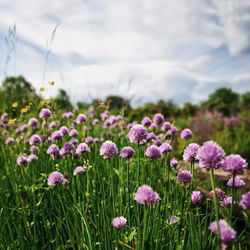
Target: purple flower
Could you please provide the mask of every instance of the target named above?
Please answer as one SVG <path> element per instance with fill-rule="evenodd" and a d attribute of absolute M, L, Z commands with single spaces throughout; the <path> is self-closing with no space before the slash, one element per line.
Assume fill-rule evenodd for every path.
<path fill-rule="evenodd" d="M 158 146 L 158 147 L 162 145 L 162 143 L 160 139 L 156 139 L 155 141 L 154 139 L 154 145 Z"/>
<path fill-rule="evenodd" d="M 168 122 L 164 122 L 162 126 L 162 131 L 167 131 L 171 129 L 171 124 Z"/>
<path fill-rule="evenodd" d="M 151 159 L 155 159 L 162 158 L 162 154 L 160 150 L 157 146 L 153 145 L 149 146 L 146 150 L 146 153 L 144 154 L 148 157 L 147 158 Z"/>
<path fill-rule="evenodd" d="M 73 137 L 77 137 L 78 135 L 78 131 L 76 129 L 72 129 L 69 133 L 70 136 Z"/>
<path fill-rule="evenodd" d="M 7 113 L 3 113 L 1 116 L 1 120 L 4 121 L 6 121 L 8 118 L 8 114 Z"/>
<path fill-rule="evenodd" d="M 197 154 L 199 149 L 199 145 L 195 143 L 192 143 L 190 144 L 185 148 L 183 156 L 183 160 L 186 162 L 193 162 L 199 159 L 197 159 Z"/>
<path fill-rule="evenodd" d="M 150 129 L 154 131 L 157 130 L 158 126 L 154 123 L 153 122 L 150 126 Z"/>
<path fill-rule="evenodd" d="M 181 138 L 184 139 L 191 139 L 192 137 L 192 131 L 190 129 L 186 128 L 187 129 L 182 130 L 181 134 Z"/>
<path fill-rule="evenodd" d="M 14 142 L 14 138 L 10 137 L 6 139 L 5 142 L 7 145 L 12 144 Z"/>
<path fill-rule="evenodd" d="M 101 122 L 97 119 L 94 119 L 92 123 L 94 127 L 95 126 Z"/>
<path fill-rule="evenodd" d="M 177 168 L 178 164 L 178 163 L 177 159 L 173 158 L 172 160 L 171 158 L 170 165 L 170 166 L 174 168 L 175 170 Z"/>
<path fill-rule="evenodd" d="M 66 142 L 64 145 L 65 150 L 68 152 L 71 152 L 74 148 L 75 150 L 75 146 L 70 142 Z"/>
<path fill-rule="evenodd" d="M 40 143 L 41 143 L 41 139 L 40 136 L 36 135 L 38 134 L 33 134 L 35 135 L 32 135 L 29 141 L 30 144 L 33 145 Z"/>
<path fill-rule="evenodd" d="M 104 121 L 108 118 L 108 111 L 106 111 L 100 114 L 100 116 L 101 120 Z"/>
<path fill-rule="evenodd" d="M 230 207 L 232 203 L 232 197 L 229 197 L 225 198 L 221 204 L 224 208 L 224 206 Z"/>
<path fill-rule="evenodd" d="M 56 122 L 50 122 L 49 124 L 49 128 L 53 128 L 52 129 L 56 128 L 57 125 Z"/>
<path fill-rule="evenodd" d="M 21 154 L 17 159 L 17 163 L 18 165 L 22 165 L 27 163 L 27 155 L 25 154 Z"/>
<path fill-rule="evenodd" d="M 220 234 L 221 241 L 226 242 L 226 243 L 235 241 L 237 235 L 236 231 L 229 226 L 226 221 L 221 219 L 219 222 Z M 217 225 L 216 221 L 215 221 L 210 224 L 209 229 L 210 229 L 212 233 L 217 234 Z"/>
<path fill-rule="evenodd" d="M 89 153 L 90 151 L 90 150 L 86 143 L 81 143 L 77 146 L 76 153 L 81 154 L 85 153 L 85 152 Z"/>
<path fill-rule="evenodd" d="M 133 148 L 131 147 L 123 147 L 121 151 L 120 156 L 123 158 L 127 158 L 128 161 L 131 157 L 133 157 L 135 152 Z"/>
<path fill-rule="evenodd" d="M 167 220 L 167 224 L 171 224 L 175 223 L 179 221 L 179 217 L 173 216 L 172 216 L 168 219 Z"/>
<path fill-rule="evenodd" d="M 39 116 L 39 117 L 43 119 L 47 119 L 48 118 L 52 116 L 50 115 L 52 115 L 50 110 L 45 108 L 43 108 L 40 113 Z"/>
<path fill-rule="evenodd" d="M 101 154 L 104 158 L 104 159 L 108 158 L 112 159 L 113 157 L 113 155 L 118 154 L 118 150 L 115 144 L 111 141 L 105 141 L 102 145 L 100 151 L 100 156 Z"/>
<path fill-rule="evenodd" d="M 98 138 L 94 138 L 94 144 L 95 144 L 99 143 L 100 139 Z"/>
<path fill-rule="evenodd" d="M 177 179 L 178 182 L 181 183 L 183 183 L 186 187 L 186 184 L 191 183 L 192 178 L 192 174 L 189 172 L 191 171 L 185 170 L 183 171 L 182 171 L 178 174 Z"/>
<path fill-rule="evenodd" d="M 82 124 L 82 123 L 87 121 L 86 116 L 83 114 L 79 114 L 77 118 L 77 122 L 80 124 Z"/>
<path fill-rule="evenodd" d="M 79 153 L 75 152 L 74 153 L 73 155 L 74 159 L 78 159 L 79 157 Z"/>
<path fill-rule="evenodd" d="M 71 142 L 73 144 L 77 144 L 78 143 L 78 139 L 74 138 L 73 138 L 68 142 Z"/>
<path fill-rule="evenodd" d="M 242 180 L 237 176 L 236 178 L 235 176 L 234 183 L 234 187 L 237 188 L 241 187 L 245 185 L 245 182 Z M 232 178 L 230 179 L 229 179 L 228 183 L 227 181 L 227 186 L 232 187 L 233 187 L 233 178 Z"/>
<path fill-rule="evenodd" d="M 202 195 L 200 191 L 193 191 L 191 195 L 191 199 L 193 204 L 196 205 L 200 204 L 202 200 Z"/>
<path fill-rule="evenodd" d="M 38 122 L 36 118 L 31 118 L 28 122 L 28 126 L 33 127 L 38 127 Z"/>
<path fill-rule="evenodd" d="M 166 143 L 162 143 L 162 144 L 159 148 L 162 153 L 172 152 L 173 150 L 172 151 L 172 146 L 168 143 L 164 142 Z"/>
<path fill-rule="evenodd" d="M 209 171 L 210 167 L 215 168 L 219 168 L 223 163 L 225 156 L 224 150 L 216 143 L 212 141 L 208 141 L 204 143 L 202 147 L 200 147 L 198 151 L 197 158 L 198 158 L 200 163 L 200 167 L 205 168 Z"/>
<path fill-rule="evenodd" d="M 250 191 L 247 193 L 242 195 L 241 199 L 240 204 L 244 209 L 250 209 Z"/>
<path fill-rule="evenodd" d="M 154 120 L 154 124 L 155 123 L 158 125 L 162 124 L 164 121 L 164 116 L 162 114 L 158 113 L 159 114 L 155 114 L 153 120 Z"/>
<path fill-rule="evenodd" d="M 66 126 L 62 126 L 59 130 L 63 135 L 64 136 L 68 134 L 69 132 L 68 128 Z"/>
<path fill-rule="evenodd" d="M 33 161 L 37 160 L 37 156 L 33 154 L 32 154 L 28 156 L 27 161 L 30 162 L 35 162 Z"/>
<path fill-rule="evenodd" d="M 127 220 L 127 219 L 121 216 L 122 217 L 117 217 L 113 219 L 112 223 L 114 227 L 118 229 L 123 228 L 126 226 Z"/>
<path fill-rule="evenodd" d="M 60 152 L 60 151 L 57 145 L 53 144 L 47 149 L 47 154 L 48 154 L 52 155 L 53 159 L 57 159 L 61 157 Z"/>
<path fill-rule="evenodd" d="M 58 172 L 54 171 L 56 172 L 52 172 L 49 176 L 47 182 L 48 186 L 49 185 L 64 184 L 64 186 L 67 182 L 66 178 L 65 180 L 62 174 Z"/>
<path fill-rule="evenodd" d="M 63 133 L 61 131 L 57 130 L 58 131 L 54 131 L 54 132 L 51 136 L 52 140 L 54 141 L 61 140 L 63 137 Z"/>
<path fill-rule="evenodd" d="M 25 124 L 24 123 L 21 127 L 21 131 L 24 132 L 28 129 L 28 126 Z M 35 127 L 34 125 L 33 127 Z M 33 117 L 33 119 L 34 119 L 34 118 Z M 36 126 L 36 128 L 37 128 L 37 127 Z"/>
<path fill-rule="evenodd" d="M 95 140 L 91 137 L 86 137 L 88 138 L 84 138 L 86 139 L 84 140 L 86 144 L 92 144 L 94 141 Z"/>
<path fill-rule="evenodd" d="M 137 124 L 138 125 L 134 125 L 131 129 L 128 135 L 131 143 L 135 143 L 139 145 L 140 144 L 144 144 L 146 142 L 147 136 L 147 132 L 145 128 L 141 125 Z"/>
<path fill-rule="evenodd" d="M 148 133 L 147 138 L 147 140 L 153 140 L 157 138 L 153 132 L 149 132 L 151 133 Z"/>
<path fill-rule="evenodd" d="M 85 169 L 83 167 L 79 166 L 75 168 L 73 174 L 75 177 L 77 174 L 81 174 L 85 172 Z"/>
<path fill-rule="evenodd" d="M 46 136 L 45 135 L 41 135 L 41 137 L 40 137 L 42 142 L 45 142 L 46 140 Z"/>
<path fill-rule="evenodd" d="M 226 196 L 225 197 L 225 192 L 218 188 L 215 188 L 215 191 L 217 200 L 222 201 Z M 212 198 L 213 196 L 213 191 L 209 191 L 211 192 L 209 193 Z"/>
<path fill-rule="evenodd" d="M 158 193 L 154 192 L 151 187 L 147 185 L 142 185 L 144 186 L 139 187 L 135 195 L 134 200 L 141 204 L 144 204 L 157 203 L 161 200 Z"/>
<path fill-rule="evenodd" d="M 245 159 L 243 159 L 240 155 L 236 154 L 232 154 L 232 155 L 227 156 L 223 164 L 223 167 L 224 171 L 228 171 L 232 173 L 232 174 L 236 173 L 234 174 L 242 175 L 244 173 L 244 169 L 246 169 L 248 165 Z"/>
<path fill-rule="evenodd" d="M 149 127 L 152 123 L 151 119 L 148 117 L 144 117 L 141 123 L 144 127 Z"/>
<path fill-rule="evenodd" d="M 38 147 L 34 145 L 33 144 L 30 148 L 30 151 L 33 152 L 37 152 L 38 151 Z"/>
<path fill-rule="evenodd" d="M 172 126 L 170 130 L 171 133 L 174 134 L 178 132 L 179 131 L 177 127 L 173 126 Z"/>

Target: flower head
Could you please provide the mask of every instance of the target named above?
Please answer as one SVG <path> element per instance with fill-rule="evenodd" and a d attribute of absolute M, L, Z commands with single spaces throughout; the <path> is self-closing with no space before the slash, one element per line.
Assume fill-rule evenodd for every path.
<path fill-rule="evenodd" d="M 242 195 L 241 199 L 240 204 L 244 209 L 250 209 L 250 191 L 247 193 Z"/>
<path fill-rule="evenodd" d="M 189 183 L 191 183 L 192 177 L 192 173 L 191 175 L 190 171 L 186 170 L 184 170 L 180 172 L 177 177 L 177 181 L 180 183 L 183 183 L 185 186 Z"/>
<path fill-rule="evenodd" d="M 21 154 L 17 159 L 17 164 L 20 165 L 26 164 L 28 159 L 27 160 L 27 155 L 25 154 Z"/>
<path fill-rule="evenodd" d="M 38 126 L 38 122 L 36 118 L 30 118 L 28 122 L 28 126 L 33 127 L 37 127 Z"/>
<path fill-rule="evenodd" d="M 234 174 L 242 175 L 244 173 L 244 169 L 246 169 L 248 165 L 245 159 L 243 159 L 240 155 L 234 154 L 233 154 L 226 157 L 224 163 L 223 162 L 223 167 L 224 171 L 228 171 L 232 173 L 232 174 L 236 173 Z"/>
<path fill-rule="evenodd" d="M 70 136 L 73 137 L 77 137 L 78 135 L 78 131 L 76 129 L 72 129 L 69 133 Z"/>
<path fill-rule="evenodd" d="M 53 144 L 47 149 L 47 154 L 48 154 L 52 155 L 53 159 L 57 159 L 61 157 L 60 152 L 60 151 L 57 145 Z"/>
<path fill-rule="evenodd" d="M 83 114 L 79 114 L 77 118 L 77 122 L 80 124 L 87 121 L 87 119 L 85 115 Z"/>
<path fill-rule="evenodd" d="M 179 221 L 179 217 L 175 216 L 171 216 L 168 220 L 167 218 L 167 224 L 171 224 L 175 223 Z"/>
<path fill-rule="evenodd" d="M 51 136 L 52 140 L 54 141 L 61 140 L 63 137 L 63 133 L 59 130 L 55 131 L 54 132 Z"/>
<path fill-rule="evenodd" d="M 117 217 L 113 219 L 112 223 L 114 227 L 118 229 L 123 228 L 126 226 L 127 220 L 127 219 L 121 216 L 122 217 Z"/>
<path fill-rule="evenodd" d="M 62 174 L 56 171 L 54 172 L 52 172 L 49 176 L 47 182 L 48 186 L 49 185 L 64 184 L 64 186 L 67 182 L 66 178 L 65 180 Z"/>
<path fill-rule="evenodd" d="M 173 151 L 172 146 L 168 143 L 165 142 L 164 144 L 163 142 L 159 148 L 162 153 L 172 152 Z"/>
<path fill-rule="evenodd" d="M 162 126 L 162 131 L 167 131 L 171 129 L 171 124 L 168 122 L 164 122 Z"/>
<path fill-rule="evenodd" d="M 37 156 L 33 154 L 30 154 L 27 159 L 28 162 L 35 162 L 33 161 L 37 160 Z"/>
<path fill-rule="evenodd" d="M 81 143 L 77 146 L 76 153 L 80 154 L 87 153 L 85 152 L 89 153 L 90 151 L 90 150 L 86 143 Z"/>
<path fill-rule="evenodd" d="M 237 176 L 236 178 L 235 176 L 234 183 L 234 187 L 237 188 L 241 187 L 245 185 L 245 182 L 242 180 Z M 233 187 L 233 178 L 232 178 L 230 179 L 229 179 L 228 183 L 227 181 L 227 186 L 232 187 Z"/>
<path fill-rule="evenodd" d="M 219 168 L 223 163 L 223 161 L 225 157 L 225 153 L 223 149 L 216 143 L 212 141 L 207 141 L 200 147 L 198 151 L 197 158 L 198 158 L 200 163 L 200 167 L 205 168 L 209 171 L 210 167 L 215 168 Z"/>
<path fill-rule="evenodd" d="M 197 158 L 197 154 L 199 149 L 199 145 L 195 143 L 192 143 L 190 144 L 186 147 L 184 151 L 183 158 L 185 162 L 192 162 L 198 160 Z"/>
<path fill-rule="evenodd" d="M 181 134 L 181 138 L 183 139 L 187 139 L 185 140 L 190 139 L 192 138 L 192 131 L 190 129 L 186 128 L 187 129 L 182 130 Z"/>
<path fill-rule="evenodd" d="M 115 154 L 118 154 L 118 150 L 115 144 L 111 141 L 105 141 L 102 145 L 100 149 L 100 156 L 101 154 L 104 158 L 104 159 L 108 158 L 112 159 Z"/>
<path fill-rule="evenodd" d="M 121 151 L 120 155 L 122 158 L 126 158 L 129 159 L 134 156 L 135 151 L 134 150 L 132 147 L 123 147 Z"/>
<path fill-rule="evenodd" d="M 63 135 L 63 136 L 67 135 L 69 132 L 68 128 L 66 126 L 62 126 L 62 128 L 61 126 L 59 130 Z"/>
<path fill-rule="evenodd" d="M 144 186 L 139 187 L 135 195 L 134 200 L 136 200 L 138 203 L 143 204 L 157 203 L 161 200 L 158 193 L 154 192 L 151 187 L 147 185 L 142 185 Z"/>
<path fill-rule="evenodd" d="M 226 197 L 225 192 L 218 188 L 215 188 L 215 191 L 217 200 L 221 201 Z M 214 190 L 210 191 L 210 194 L 209 192 L 210 196 L 214 197 L 213 196 L 213 191 Z"/>
<path fill-rule="evenodd" d="M 45 119 L 46 119 L 52 116 L 52 114 L 50 110 L 46 108 L 43 108 L 40 113 L 39 116 L 40 118 Z"/>
<path fill-rule="evenodd" d="M 196 205 L 201 203 L 202 199 L 202 195 L 200 191 L 193 191 L 191 195 L 191 199 L 193 204 Z"/>
<path fill-rule="evenodd" d="M 155 114 L 153 120 L 154 120 L 154 124 L 155 123 L 158 125 L 162 124 L 164 121 L 164 116 L 162 114 L 158 113 L 159 114 Z"/>
<path fill-rule="evenodd" d="M 154 123 L 153 122 L 150 126 L 150 129 L 154 131 L 157 130 L 158 126 Z"/>
<path fill-rule="evenodd" d="M 10 137 L 6 139 L 5 142 L 7 145 L 12 144 L 14 142 L 14 138 Z"/>
<path fill-rule="evenodd" d="M 34 145 L 42 142 L 41 141 L 40 135 L 39 137 L 37 134 L 33 134 L 35 135 L 32 135 L 29 141 L 31 145 Z"/>
<path fill-rule="evenodd" d="M 219 222 L 220 234 L 221 241 L 226 242 L 226 243 L 235 241 L 237 235 L 236 231 L 229 226 L 226 221 L 221 219 Z M 216 221 L 215 221 L 210 224 L 209 229 L 210 229 L 212 233 L 217 234 L 217 225 Z"/>
<path fill-rule="evenodd" d="M 137 124 L 138 125 L 134 125 L 131 129 L 128 135 L 131 143 L 135 143 L 139 145 L 140 144 L 144 144 L 146 142 L 147 136 L 147 132 L 145 128 L 141 125 Z"/>
<path fill-rule="evenodd" d="M 85 172 L 85 169 L 83 167 L 79 166 L 75 168 L 73 174 L 75 177 L 77 174 L 81 174 Z"/>
<path fill-rule="evenodd" d="M 174 168 L 175 170 L 177 168 L 178 164 L 178 162 L 176 158 L 172 158 L 174 159 L 171 159 L 170 164 L 170 166 Z"/>
<path fill-rule="evenodd" d="M 146 150 L 145 156 L 146 155 L 148 159 L 155 159 L 162 158 L 162 153 L 158 147 L 154 145 L 150 145 L 152 146 L 149 146 Z"/>
<path fill-rule="evenodd" d="M 141 123 L 144 127 L 149 127 L 150 126 L 152 122 L 150 118 L 148 117 L 144 117 Z"/>

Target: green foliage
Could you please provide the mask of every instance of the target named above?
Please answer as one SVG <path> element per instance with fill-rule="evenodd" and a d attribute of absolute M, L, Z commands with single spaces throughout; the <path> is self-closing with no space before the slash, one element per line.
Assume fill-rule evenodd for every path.
<path fill-rule="evenodd" d="M 57 108 L 58 108 L 68 111 L 72 110 L 72 106 L 73 107 L 70 101 L 70 99 L 66 91 L 62 89 L 59 89 L 59 91 L 54 101 Z"/>
<path fill-rule="evenodd" d="M 121 109 L 125 107 L 129 107 L 130 109 L 130 104 L 128 100 L 126 100 L 123 98 L 119 96 L 109 96 L 105 99 L 107 100 L 105 101 L 109 103 L 109 107 L 112 111 L 114 109 L 118 110 Z"/>
<path fill-rule="evenodd" d="M 240 106 L 244 109 L 249 108 L 250 106 L 250 92 L 248 92 L 246 93 L 241 95 L 240 98 Z"/>

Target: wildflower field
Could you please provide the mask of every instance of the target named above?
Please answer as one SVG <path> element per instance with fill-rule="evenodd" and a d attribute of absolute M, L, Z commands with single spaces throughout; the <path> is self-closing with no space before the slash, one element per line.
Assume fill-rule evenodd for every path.
<path fill-rule="evenodd" d="M 11 120 L 7 113 L 2 114 L 0 128 L 1 133 L 0 204 L 0 249 L 215 249 L 249 249 L 249 224 L 250 194 L 246 187 L 247 181 L 241 176 L 247 176 L 248 164 L 245 156 L 239 154 L 245 141 L 243 135 L 234 147 L 240 151 L 232 152 L 222 146 L 223 142 L 229 143 L 233 138 L 216 135 L 219 141 L 209 138 L 200 144 L 200 131 L 191 127 L 183 129 L 159 113 L 129 123 L 125 115 L 114 115 L 104 107 L 63 113 L 51 107 L 44 107 L 17 120 Z M 219 181 L 216 174 L 219 170 L 230 176 L 227 181 Z M 197 119 L 192 121 L 194 128 L 199 128 Z M 201 181 L 200 174 L 206 175 L 206 181 Z"/>

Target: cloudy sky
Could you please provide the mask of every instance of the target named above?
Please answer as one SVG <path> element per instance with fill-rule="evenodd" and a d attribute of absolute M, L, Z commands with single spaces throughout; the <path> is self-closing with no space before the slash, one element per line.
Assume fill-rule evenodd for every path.
<path fill-rule="evenodd" d="M 108 95 L 119 95 L 131 100 L 134 107 L 150 101 L 155 102 L 160 99 L 171 100 L 182 106 L 185 102 L 199 103 L 217 88 L 223 86 L 230 87 L 239 93 L 250 91 L 250 0 L 90 0 L 0 0 L 0 81 L 7 75 L 23 75 L 35 86 L 38 91 L 40 87 L 47 87 L 47 95 L 55 95 L 58 88 L 63 88 L 69 92 L 72 102 L 81 101 L 88 101 L 92 98 L 104 98 Z M 11 38 L 7 39 L 9 28 L 16 24 L 17 41 L 11 53 Z M 44 66 L 48 49 L 50 50 L 46 67 Z M 51 34 L 58 24 L 53 41 Z M 52 80 L 56 82 L 53 87 L 47 83 Z M 10 61 L 6 60 L 9 54 Z"/>

